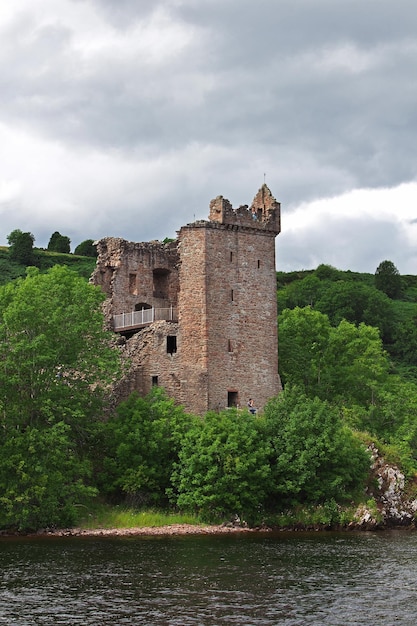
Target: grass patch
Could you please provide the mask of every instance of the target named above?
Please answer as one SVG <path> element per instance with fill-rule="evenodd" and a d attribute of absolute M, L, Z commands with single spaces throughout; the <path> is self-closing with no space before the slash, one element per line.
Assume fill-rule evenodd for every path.
<path fill-rule="evenodd" d="M 176 524 L 190 524 L 197 525 L 201 524 L 201 520 L 195 516 L 172 512 L 152 510 L 137 510 L 122 506 L 114 506 L 101 504 L 87 510 L 84 507 L 79 510 L 79 518 L 77 524 L 80 528 L 87 530 L 91 530 L 100 528 L 107 529 L 113 528 L 118 529 L 124 529 L 136 527 L 158 527 Z"/>
<path fill-rule="evenodd" d="M 355 513 L 357 505 L 346 507 L 338 505 L 333 499 L 320 505 L 302 506 L 297 506 L 291 509 L 270 516 L 265 520 L 265 524 L 272 527 L 284 529 L 291 528 L 316 528 L 345 526 L 355 520 Z"/>

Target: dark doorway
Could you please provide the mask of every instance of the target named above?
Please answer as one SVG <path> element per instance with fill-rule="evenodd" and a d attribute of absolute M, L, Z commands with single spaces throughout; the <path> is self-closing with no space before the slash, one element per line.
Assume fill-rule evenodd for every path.
<path fill-rule="evenodd" d="M 167 336 L 167 353 L 169 354 L 173 354 L 177 352 L 177 337 L 175 336 Z"/>
<path fill-rule="evenodd" d="M 238 392 L 236 391 L 228 391 L 228 401 L 227 406 L 230 407 L 238 407 Z"/>

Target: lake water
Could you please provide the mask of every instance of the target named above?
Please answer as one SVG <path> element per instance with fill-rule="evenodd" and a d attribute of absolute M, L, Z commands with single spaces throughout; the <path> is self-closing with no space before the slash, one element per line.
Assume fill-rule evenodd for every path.
<path fill-rule="evenodd" d="M 0 623 L 8 626 L 57 625 L 73 626 L 136 625 L 273 625 L 304 626 L 309 624 L 338 626 L 355 625 L 368 626 L 415 625 L 417 620 L 417 533 L 404 531 L 369 533 L 296 533 L 169 537 L 0 539 Z"/>

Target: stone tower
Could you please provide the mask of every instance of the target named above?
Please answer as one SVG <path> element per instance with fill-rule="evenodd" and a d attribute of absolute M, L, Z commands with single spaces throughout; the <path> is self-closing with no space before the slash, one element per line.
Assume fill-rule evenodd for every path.
<path fill-rule="evenodd" d="M 221 409 L 227 406 L 245 406 L 249 397 L 253 398 L 256 406 L 262 408 L 266 401 L 279 392 L 276 288 L 275 237 L 280 231 L 280 206 L 265 183 L 255 196 L 251 207 L 243 206 L 234 210 L 229 202 L 220 196 L 210 203 L 209 221 L 201 221 L 182 227 L 178 235 L 180 258 L 179 277 L 180 289 L 178 301 L 179 323 L 179 345 L 182 351 L 181 388 L 184 404 L 192 406 L 197 414 L 209 409 Z"/>
<path fill-rule="evenodd" d="M 257 408 L 262 409 L 267 400 L 279 392 L 276 289 L 275 238 L 280 231 L 280 206 L 264 183 L 251 204 L 234 209 L 229 201 L 220 196 L 210 203 L 209 221 L 201 220 L 182 227 L 175 242 L 132 243 L 121 239 L 106 238 L 97 242 L 98 258 L 92 282 L 101 286 L 107 295 L 105 309 L 108 325 L 122 336 L 122 349 L 131 362 L 130 372 L 115 391 L 122 399 L 135 389 L 141 394 L 148 393 L 152 385 L 160 385 L 188 411 L 202 416 L 206 411 L 245 405 L 251 396 Z"/>

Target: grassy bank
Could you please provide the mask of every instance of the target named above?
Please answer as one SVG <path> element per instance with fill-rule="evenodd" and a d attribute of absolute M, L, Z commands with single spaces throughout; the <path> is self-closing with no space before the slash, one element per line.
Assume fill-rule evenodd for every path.
<path fill-rule="evenodd" d="M 159 527 L 177 524 L 185 524 L 198 525 L 203 522 L 197 517 L 192 515 L 154 510 L 138 510 L 124 506 L 100 504 L 91 509 L 81 509 L 78 524 L 81 529 L 90 530 L 100 528 L 108 529 L 112 528 L 119 529 L 124 529 L 136 527 Z"/>
<path fill-rule="evenodd" d="M 140 510 L 121 505 L 112 505 L 101 503 L 91 508 L 81 508 L 77 526 L 82 530 L 145 528 L 157 528 L 174 525 L 204 525 L 208 523 L 195 515 L 150 509 Z M 344 528 L 359 521 L 355 515 L 358 509 L 358 504 L 346 507 L 342 507 L 332 500 L 321 505 L 311 506 L 298 506 L 279 513 L 267 515 L 252 526 L 280 529 Z M 378 518 L 377 506 L 373 500 L 369 500 L 364 506 Z M 210 525 L 217 526 L 226 520 L 213 520 Z"/>

